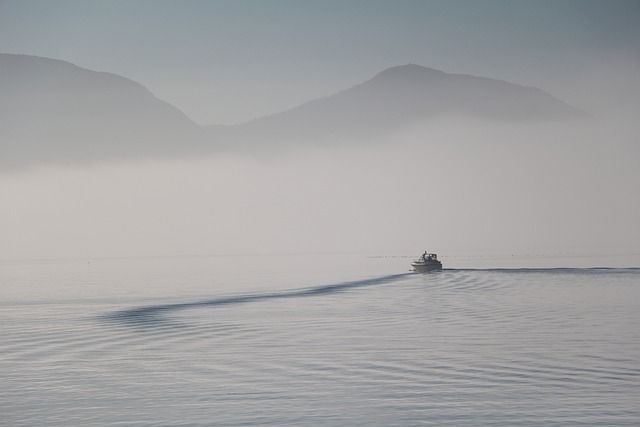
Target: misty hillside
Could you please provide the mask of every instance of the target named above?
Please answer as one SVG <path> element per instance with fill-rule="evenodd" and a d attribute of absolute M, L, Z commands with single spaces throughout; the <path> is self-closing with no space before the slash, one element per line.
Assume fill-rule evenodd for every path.
<path fill-rule="evenodd" d="M 109 73 L 91 71 L 63 61 L 24 55 L 0 54 L 0 169 L 20 169 L 42 163 L 81 164 L 123 159 L 136 159 L 180 156 L 215 152 L 223 146 L 267 150 L 284 142 L 299 145 L 314 141 L 350 138 L 363 141 L 417 124 L 437 116 L 454 115 L 505 121 L 535 121 L 564 120 L 584 116 L 582 112 L 554 98 L 543 91 L 487 78 L 450 74 L 416 65 L 407 65 L 387 69 L 368 81 L 332 96 L 312 101 L 290 110 L 234 126 L 199 126 L 173 106 L 157 98 L 142 85 L 124 77 Z"/>
<path fill-rule="evenodd" d="M 143 86 L 129 79 L 113 74 L 87 70 L 63 61 L 24 55 L 0 54 L 0 165 L 4 168 L 19 168 L 42 162 L 69 163 L 91 162 L 111 159 L 171 156 L 198 150 L 205 140 L 203 130 L 176 108 L 156 98 Z"/>
<path fill-rule="evenodd" d="M 564 120 L 584 117 L 585 113 L 553 97 L 540 89 L 521 86 L 494 79 L 465 75 L 451 74 L 417 65 L 410 64 L 387 69 L 366 82 L 329 97 L 315 100 L 284 112 L 256 119 L 246 123 L 230 127 L 211 126 L 207 127 L 210 134 L 237 143 L 254 142 L 304 141 L 327 138 L 367 138 L 391 132 L 426 121 L 437 116 L 452 115 L 502 121 L 537 121 Z"/>

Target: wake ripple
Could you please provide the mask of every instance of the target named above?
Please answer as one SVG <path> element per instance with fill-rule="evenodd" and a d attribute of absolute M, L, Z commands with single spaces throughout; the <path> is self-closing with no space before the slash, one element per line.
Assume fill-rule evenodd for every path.
<path fill-rule="evenodd" d="M 550 268 L 446 268 L 442 271 L 457 272 L 493 272 L 516 273 L 569 273 L 573 274 L 578 273 L 583 273 L 587 274 L 592 273 L 604 273 L 609 274 L 613 272 L 618 273 L 622 273 L 627 272 L 632 273 L 636 273 L 640 272 L 640 267 L 628 267 L 624 268 L 616 267 L 593 267 L 587 268 L 581 267 L 577 268 L 571 267 L 554 267 Z"/>
<path fill-rule="evenodd" d="M 153 305 L 122 310 L 103 316 L 105 320 L 118 322 L 134 326 L 167 326 L 168 321 L 164 316 L 169 313 L 180 310 L 203 307 L 214 307 L 257 302 L 275 299 L 297 298 L 310 297 L 331 294 L 362 287 L 392 283 L 415 273 L 411 272 L 347 282 L 310 288 L 268 293 L 240 295 L 201 301 L 181 303 Z"/>

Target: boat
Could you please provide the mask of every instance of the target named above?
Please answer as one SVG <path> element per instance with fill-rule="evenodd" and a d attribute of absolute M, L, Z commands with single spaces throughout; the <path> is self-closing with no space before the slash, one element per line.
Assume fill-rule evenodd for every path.
<path fill-rule="evenodd" d="M 413 268 L 416 272 L 421 272 L 437 270 L 442 270 L 442 264 L 437 258 L 437 254 L 425 252 L 416 260 L 414 260 L 411 264 Z"/>

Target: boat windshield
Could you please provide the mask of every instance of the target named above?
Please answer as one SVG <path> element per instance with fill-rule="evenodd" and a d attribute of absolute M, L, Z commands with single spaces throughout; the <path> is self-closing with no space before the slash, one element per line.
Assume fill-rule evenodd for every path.
<path fill-rule="evenodd" d="M 437 261 L 437 255 L 426 252 L 425 252 L 421 255 L 420 260 L 423 261 Z"/>

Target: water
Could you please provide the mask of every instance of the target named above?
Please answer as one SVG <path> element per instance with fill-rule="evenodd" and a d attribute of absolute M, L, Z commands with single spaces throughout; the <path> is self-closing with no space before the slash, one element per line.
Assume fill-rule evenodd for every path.
<path fill-rule="evenodd" d="M 198 426 L 265 426 L 573 425 L 638 425 L 640 418 L 640 269 L 453 269 L 424 274 L 410 273 L 407 258 L 318 255 L 297 256 L 121 259 L 5 262 L 1 264 L 0 424 L 10 426 Z"/>

